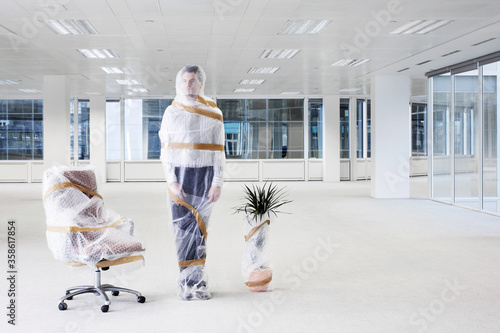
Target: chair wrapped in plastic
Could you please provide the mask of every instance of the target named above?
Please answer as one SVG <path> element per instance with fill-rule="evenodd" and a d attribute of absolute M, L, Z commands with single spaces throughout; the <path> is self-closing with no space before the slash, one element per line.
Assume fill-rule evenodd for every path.
<path fill-rule="evenodd" d="M 43 177 L 43 201 L 46 217 L 47 229 L 46 233 L 48 245 L 55 258 L 73 267 L 82 266 L 88 266 L 95 271 L 95 285 L 73 287 L 66 290 L 66 295 L 59 299 L 59 310 L 67 309 L 66 300 L 71 300 L 74 296 L 85 293 L 92 293 L 103 296 L 105 303 L 101 308 L 102 312 L 107 312 L 111 303 L 105 292 L 110 290 L 113 296 L 117 296 L 121 291 L 136 295 L 139 303 L 145 303 L 145 297 L 136 291 L 107 284 L 101 284 L 101 269 L 106 270 L 112 266 L 133 262 L 144 262 L 143 255 L 145 248 L 137 233 L 132 220 L 120 216 L 115 212 L 105 207 L 102 196 L 98 192 L 98 187 L 96 173 L 94 167 L 76 167 L 54 166 L 45 171 Z"/>

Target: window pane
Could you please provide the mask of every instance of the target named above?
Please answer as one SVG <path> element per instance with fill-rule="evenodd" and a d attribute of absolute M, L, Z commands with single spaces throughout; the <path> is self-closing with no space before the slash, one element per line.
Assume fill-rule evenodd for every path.
<path fill-rule="evenodd" d="M 245 119 L 249 121 L 267 121 L 267 107 L 266 102 L 268 102 L 264 99 L 248 99 L 250 100 L 246 100 L 247 107 L 247 111 Z"/>
<path fill-rule="evenodd" d="M 479 202 L 478 182 L 479 176 L 478 171 L 479 159 L 476 153 L 479 147 L 479 139 L 478 118 L 478 94 L 479 90 L 478 71 L 476 70 L 466 73 L 455 75 L 455 119 L 454 123 L 455 135 L 455 199 L 456 203 L 476 209 L 480 209 Z"/>
<path fill-rule="evenodd" d="M 303 121 L 303 99 L 270 99 L 269 102 L 269 121 Z"/>
<path fill-rule="evenodd" d="M 499 123 L 500 119 L 498 116 L 499 110 L 498 99 L 499 95 L 498 77 L 500 66 L 500 62 L 484 66 L 483 79 L 483 173 L 483 209 L 491 212 L 500 213 L 500 191 L 499 176 L 500 172 L 499 153 L 499 147 L 498 143 L 500 139 L 499 132 Z"/>
<path fill-rule="evenodd" d="M 448 74 L 431 78 L 432 82 L 433 116 L 433 140 L 432 163 L 433 167 L 432 182 L 432 197 L 446 202 L 451 202 L 451 193 L 452 189 L 451 170 L 450 142 L 451 138 L 450 125 L 451 99 L 451 76 Z"/>
<path fill-rule="evenodd" d="M 29 114 L 33 113 L 33 101 L 31 100 L 9 100 L 8 103 L 8 111 L 10 114 L 17 113 L 17 114 L 22 113 L 29 113 Z"/>
<path fill-rule="evenodd" d="M 3 115 L 7 113 L 7 107 L 8 101 L 6 100 L 0 100 L 0 115 Z"/>
<path fill-rule="evenodd" d="M 357 117 L 356 121 L 357 139 L 357 158 L 363 158 L 363 153 L 364 133 L 364 128 L 363 124 L 364 120 L 364 109 L 365 101 L 363 100 L 357 100 Z"/>
<path fill-rule="evenodd" d="M 90 156 L 90 102 L 87 100 L 79 100 L 78 103 L 78 160 L 89 160 Z"/>
<path fill-rule="evenodd" d="M 161 126 L 161 122 L 165 109 L 172 103 L 173 99 L 125 99 L 125 160 L 152 160 L 159 159 L 161 147 L 161 143 L 158 134 Z"/>
<path fill-rule="evenodd" d="M 106 101 L 106 160 L 121 160 L 121 153 L 120 149 L 121 145 L 121 140 L 120 129 L 121 119 L 120 100 Z"/>
<path fill-rule="evenodd" d="M 303 135 L 303 99 L 276 99 L 272 100 L 260 99 L 220 99 L 216 102 L 223 113 L 225 130 L 225 141 L 226 157 L 236 159 L 303 158 L 304 154 Z"/>
<path fill-rule="evenodd" d="M 223 113 L 224 121 L 245 121 L 245 99 L 227 99 L 225 100 L 217 100 L 217 104 L 220 109 Z"/>
<path fill-rule="evenodd" d="M 323 146 L 323 103 L 321 99 L 319 100 L 309 100 L 309 158 L 322 158 Z"/>
<path fill-rule="evenodd" d="M 350 154 L 349 149 L 350 149 L 349 138 L 349 99 L 340 99 L 340 154 L 340 158 L 349 158 Z"/>
<path fill-rule="evenodd" d="M 412 113 L 412 136 L 411 140 L 412 144 L 412 156 L 427 156 L 427 108 L 426 104 L 412 103 L 411 107 Z"/>
<path fill-rule="evenodd" d="M 41 112 L 35 115 L 33 106 L 35 101 L 38 105 L 42 105 L 42 100 L 4 100 L 0 102 L 0 160 L 38 160 L 43 159 L 43 131 L 42 124 L 43 116 Z"/>
<path fill-rule="evenodd" d="M 366 132 L 367 138 L 366 136 L 367 144 L 367 148 L 366 146 L 367 152 L 367 158 L 371 158 L 371 100 L 367 100 L 366 103 L 367 110 L 366 113 Z"/>
<path fill-rule="evenodd" d="M 303 99 L 273 99 L 268 101 L 269 113 L 269 126 L 270 142 L 269 140 L 270 151 L 269 158 L 275 159 L 286 158 L 303 158 Z"/>

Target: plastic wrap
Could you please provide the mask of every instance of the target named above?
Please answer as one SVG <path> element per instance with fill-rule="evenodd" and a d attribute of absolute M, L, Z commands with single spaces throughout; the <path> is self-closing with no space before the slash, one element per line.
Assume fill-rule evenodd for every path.
<path fill-rule="evenodd" d="M 144 244 L 140 239 L 132 220 L 122 217 L 112 210 L 105 207 L 103 199 L 99 194 L 96 173 L 94 167 L 74 167 L 54 166 L 45 171 L 43 177 L 43 201 L 46 217 L 47 230 L 46 234 L 48 245 L 55 258 L 74 266 L 78 266 L 82 264 L 95 268 L 98 262 L 104 260 L 112 261 L 117 260 L 124 262 L 143 260 Z"/>
<path fill-rule="evenodd" d="M 257 220 L 249 215 L 246 215 L 245 220 L 243 223 L 243 231 L 245 235 L 245 246 L 242 259 L 242 275 L 246 285 L 248 286 L 251 291 L 260 292 L 270 290 L 270 283 L 272 279 L 272 271 L 268 262 L 266 247 L 268 230 L 269 230 L 270 219 L 265 217 L 259 220 Z"/>
<path fill-rule="evenodd" d="M 223 171 L 225 159 L 224 148 L 224 130 L 222 113 L 211 99 L 205 96 L 203 90 L 206 78 L 202 68 L 198 66 L 186 66 L 177 73 L 176 84 L 177 93 L 173 103 L 165 110 L 159 135 L 162 142 L 161 158 L 168 186 L 168 196 L 180 272 L 178 282 L 179 298 L 184 300 L 197 299 L 207 299 L 211 297 L 207 284 L 208 280 L 205 268 L 207 233 L 207 229 L 214 202 L 218 199 L 223 181 Z"/>

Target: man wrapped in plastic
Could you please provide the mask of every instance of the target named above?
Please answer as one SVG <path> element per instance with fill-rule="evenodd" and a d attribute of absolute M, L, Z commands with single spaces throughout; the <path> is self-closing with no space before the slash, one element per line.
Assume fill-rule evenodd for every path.
<path fill-rule="evenodd" d="M 207 299 L 211 297 L 207 284 L 207 275 L 205 269 L 207 228 L 212 208 L 220 195 L 223 182 L 223 171 L 225 159 L 224 146 L 224 130 L 222 113 L 217 107 L 214 101 L 204 96 L 205 74 L 201 67 L 187 65 L 179 71 L 176 78 L 176 97 L 170 106 L 165 110 L 159 135 L 162 142 L 161 158 L 168 185 L 169 204 L 171 211 L 173 228 L 180 270 L 178 295 L 181 300 Z"/>

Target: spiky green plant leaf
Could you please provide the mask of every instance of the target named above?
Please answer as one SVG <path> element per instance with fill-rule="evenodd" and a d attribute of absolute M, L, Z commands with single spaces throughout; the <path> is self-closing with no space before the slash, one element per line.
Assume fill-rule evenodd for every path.
<path fill-rule="evenodd" d="M 251 188 L 244 184 L 244 191 L 245 195 L 243 199 L 243 203 L 235 207 L 235 213 L 243 212 L 254 217 L 255 219 L 259 220 L 264 216 L 270 216 L 271 213 L 277 216 L 278 213 L 284 213 L 277 208 L 293 201 L 286 199 L 286 194 L 283 188 L 279 188 L 271 183 L 266 183 L 261 186 L 251 184 Z"/>

